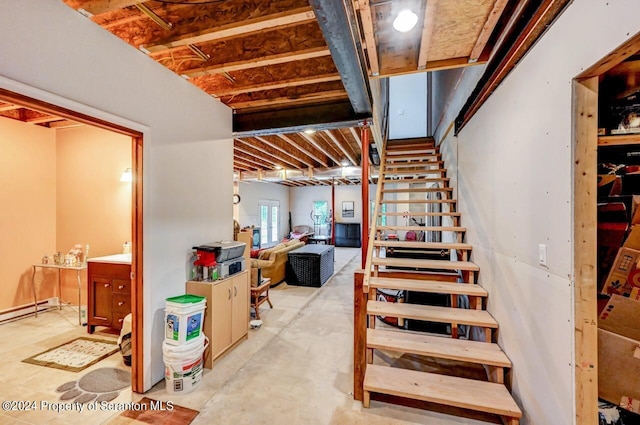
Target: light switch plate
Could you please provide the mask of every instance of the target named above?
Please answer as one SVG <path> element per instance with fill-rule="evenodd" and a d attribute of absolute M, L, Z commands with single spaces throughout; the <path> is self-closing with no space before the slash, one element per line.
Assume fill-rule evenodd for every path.
<path fill-rule="evenodd" d="M 539 264 L 543 266 L 547 266 L 547 246 L 544 244 L 539 244 Z"/>

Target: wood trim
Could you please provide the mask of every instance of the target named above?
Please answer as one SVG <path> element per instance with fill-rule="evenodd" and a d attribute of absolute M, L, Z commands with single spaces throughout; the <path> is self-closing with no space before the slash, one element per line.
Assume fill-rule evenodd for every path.
<path fill-rule="evenodd" d="M 598 399 L 597 316 L 597 243 L 596 239 L 597 219 L 597 129 L 598 95 L 598 76 L 581 81 L 573 81 L 575 120 L 574 139 L 574 247 L 573 251 L 574 265 L 575 355 L 576 423 L 586 425 L 597 425 L 598 421 L 597 403 Z"/>
<path fill-rule="evenodd" d="M 612 52 L 595 64 L 580 74 L 577 78 L 580 79 L 584 79 L 599 76 L 603 74 L 622 62 L 626 59 L 640 51 L 640 31 L 633 36 L 618 47 Z"/>
<path fill-rule="evenodd" d="M 20 105 L 26 108 L 35 110 L 46 114 L 53 115 L 96 127 L 128 136 L 133 137 L 142 137 L 142 133 L 116 124 L 110 123 L 104 120 L 93 117 L 58 106 L 4 89 L 0 88 L 0 101 Z"/>
<path fill-rule="evenodd" d="M 319 47 L 303 50 L 278 54 L 266 55 L 258 58 L 248 59 L 191 69 L 182 74 L 192 77 L 207 75 L 212 74 L 242 70 L 290 62 L 325 56 L 329 56 L 331 51 L 326 47 Z"/>
<path fill-rule="evenodd" d="M 143 47 L 153 53 L 186 46 L 193 44 L 199 44 L 256 33 L 266 30 L 287 25 L 297 24 L 301 24 L 315 20 L 315 15 L 311 7 L 309 6 L 247 20 L 230 24 L 176 37 L 166 40 L 155 42 Z"/>
<path fill-rule="evenodd" d="M 469 57 L 470 61 L 477 62 L 484 50 L 508 2 L 508 0 L 497 0 L 494 4 L 493 8 L 488 16 L 484 26 L 473 48 Z"/>
<path fill-rule="evenodd" d="M 367 54 L 369 61 L 369 67 L 372 76 L 378 76 L 380 71 L 379 60 L 377 50 L 377 45 L 375 41 L 375 36 L 371 13 L 370 0 L 362 0 L 354 2 L 358 5 L 363 30 L 364 34 Z"/>
<path fill-rule="evenodd" d="M 640 144 L 640 134 L 627 134 L 623 135 L 599 136 L 598 139 L 598 146 L 610 146 L 631 145 Z"/>
<path fill-rule="evenodd" d="M 242 109 L 247 111 L 252 110 L 269 109 L 276 105 L 280 105 L 284 104 L 288 107 L 301 104 L 312 103 L 322 101 L 338 100 L 348 98 L 347 93 L 343 90 L 332 90 L 328 91 L 323 91 L 296 96 L 297 97 L 286 96 L 275 98 L 270 98 L 241 102 L 230 102 L 226 104 L 234 109 Z"/>
<path fill-rule="evenodd" d="M 132 299 L 132 386 L 133 392 L 144 393 L 144 379 L 143 334 L 144 328 L 143 324 L 144 304 L 143 289 L 143 247 L 144 241 L 143 234 L 143 137 L 133 137 L 132 142 L 132 167 L 134 176 L 132 195 L 132 241 L 134 250 L 132 258 L 132 268 L 133 278 L 131 295 Z"/>
<path fill-rule="evenodd" d="M 425 70 L 427 67 L 427 60 L 432 38 L 433 30 L 435 26 L 435 22 L 438 0 L 429 0 L 425 8 L 424 20 L 419 51 L 418 60 L 418 70 Z"/>

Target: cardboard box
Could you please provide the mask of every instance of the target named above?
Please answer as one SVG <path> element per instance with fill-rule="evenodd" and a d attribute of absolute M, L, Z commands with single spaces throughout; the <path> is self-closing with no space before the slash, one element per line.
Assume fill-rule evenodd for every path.
<path fill-rule="evenodd" d="M 631 225 L 640 224 L 640 195 L 634 195 L 632 199 L 631 218 Z"/>
<path fill-rule="evenodd" d="M 628 235 L 624 242 L 623 247 L 629 248 L 631 249 L 640 250 L 640 224 L 632 226 Z"/>
<path fill-rule="evenodd" d="M 624 297 L 613 295 L 609 302 L 600 316 L 598 324 L 598 389 L 600 398 L 620 406 L 625 409 L 640 414 L 640 302 Z"/>
<path fill-rule="evenodd" d="M 640 251 L 623 247 L 618 252 L 616 258 L 603 286 L 602 293 L 608 295 L 618 294 L 619 295 L 630 295 L 634 288 L 640 287 L 640 271 L 638 268 L 638 262 L 640 258 Z"/>

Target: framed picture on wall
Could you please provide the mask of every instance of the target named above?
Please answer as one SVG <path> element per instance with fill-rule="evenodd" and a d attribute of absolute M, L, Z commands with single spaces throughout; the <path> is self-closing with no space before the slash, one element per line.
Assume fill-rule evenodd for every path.
<path fill-rule="evenodd" d="M 342 204 L 342 217 L 345 218 L 353 218 L 354 216 L 354 202 L 352 201 L 343 201 Z"/>

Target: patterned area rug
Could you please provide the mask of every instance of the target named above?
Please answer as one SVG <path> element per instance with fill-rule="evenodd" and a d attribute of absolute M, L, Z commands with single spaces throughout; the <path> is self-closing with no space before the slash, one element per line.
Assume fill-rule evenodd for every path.
<path fill-rule="evenodd" d="M 91 338 L 81 337 L 23 360 L 23 362 L 43 366 L 76 372 L 81 371 L 101 360 L 117 352 L 119 349 L 115 341 L 93 339 Z"/>
<path fill-rule="evenodd" d="M 176 405 L 171 402 L 162 402 L 144 397 L 136 405 L 136 409 L 125 411 L 117 417 L 106 424 L 109 425 L 141 425 L 145 424 L 164 425 L 189 425 L 199 413 L 198 411 Z"/>

